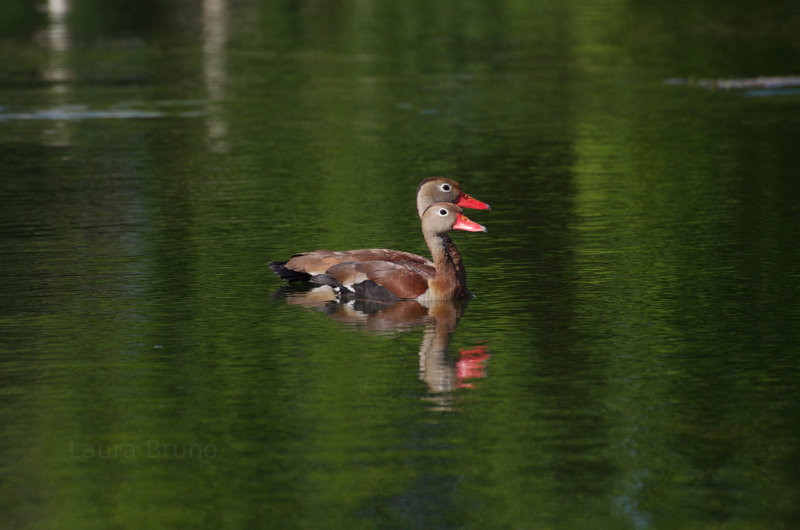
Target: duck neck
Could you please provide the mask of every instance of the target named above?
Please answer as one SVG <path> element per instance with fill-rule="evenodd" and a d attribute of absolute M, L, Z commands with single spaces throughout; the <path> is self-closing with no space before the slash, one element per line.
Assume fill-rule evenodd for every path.
<path fill-rule="evenodd" d="M 432 258 L 436 271 L 435 275 L 437 279 L 448 279 L 457 277 L 457 269 L 456 262 L 453 258 L 453 255 L 457 256 L 460 263 L 460 256 L 455 246 L 447 235 L 433 234 L 425 234 L 425 241 L 431 253 Z"/>
<path fill-rule="evenodd" d="M 456 276 L 460 284 L 465 287 L 466 285 L 466 272 L 461 255 L 456 246 L 448 234 L 445 238 L 446 249 L 455 269 Z"/>

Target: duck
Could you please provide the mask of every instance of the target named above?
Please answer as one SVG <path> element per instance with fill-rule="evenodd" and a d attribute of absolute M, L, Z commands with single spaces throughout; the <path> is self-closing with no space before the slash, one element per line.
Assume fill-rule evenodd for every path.
<path fill-rule="evenodd" d="M 460 207 L 465 208 L 484 210 L 491 210 L 490 205 L 476 199 L 465 193 L 457 182 L 451 179 L 440 177 L 429 177 L 422 180 L 417 187 L 416 202 L 417 211 L 420 218 L 424 212 L 431 204 L 438 203 L 453 203 Z"/>
<path fill-rule="evenodd" d="M 424 239 L 431 253 L 432 261 L 411 253 L 385 249 L 366 249 L 354 251 L 336 252 L 325 250 L 296 254 L 286 262 L 271 262 L 270 267 L 278 276 L 290 282 L 303 280 L 318 285 L 327 285 L 341 298 L 373 300 L 392 304 L 400 300 L 416 300 L 423 304 L 472 296 L 466 285 L 465 276 L 460 276 L 458 268 L 462 262 L 460 254 L 447 233 L 455 229 L 472 232 L 486 232 L 487 228 L 465 217 L 461 207 L 454 203 L 438 202 L 429 205 L 421 214 L 421 227 Z M 360 259 L 345 259 L 349 255 Z"/>
<path fill-rule="evenodd" d="M 424 257 L 412 253 L 388 249 L 358 249 L 356 250 L 340 251 L 320 250 L 295 254 L 286 262 L 272 262 L 269 267 L 282 278 L 290 282 L 309 281 L 310 276 L 319 274 L 339 263 L 357 261 L 408 261 L 428 265 L 434 265 L 431 261 Z M 490 205 L 474 198 L 464 192 L 458 182 L 444 177 L 427 177 L 418 184 L 416 196 L 417 213 L 420 218 L 429 206 L 436 203 L 451 203 L 462 208 L 491 210 Z M 445 238 L 446 248 L 455 268 L 457 279 L 462 285 L 466 285 L 466 272 L 461 256 L 451 238 L 448 234 Z"/>
<path fill-rule="evenodd" d="M 451 179 L 439 177 L 429 177 L 421 181 L 417 188 L 416 203 L 419 217 L 421 218 L 424 211 L 432 204 L 440 202 L 453 203 L 460 207 L 483 210 L 491 210 L 490 205 L 474 198 L 465 193 L 457 182 Z M 458 280 L 466 286 L 466 269 L 462 262 L 461 255 L 448 234 L 445 239 L 447 251 L 453 261 Z"/>

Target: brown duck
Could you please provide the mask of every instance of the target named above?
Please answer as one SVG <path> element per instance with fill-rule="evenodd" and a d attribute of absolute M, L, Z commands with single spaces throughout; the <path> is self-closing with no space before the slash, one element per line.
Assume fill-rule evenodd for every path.
<path fill-rule="evenodd" d="M 332 287 L 340 296 L 391 302 L 398 299 L 416 299 L 424 302 L 457 298 L 471 295 L 466 285 L 466 276 L 460 254 L 448 235 L 451 230 L 486 231 L 484 227 L 466 218 L 458 204 L 440 202 L 427 205 L 421 213 L 422 231 L 434 261 L 411 253 L 387 249 L 363 249 L 339 252 L 325 250 L 296 254 L 287 262 L 271 262 L 270 267 L 278 276 L 291 282 L 303 280 Z M 418 210 L 441 194 L 449 194 L 466 206 L 489 209 L 489 206 L 466 195 L 455 182 L 448 179 L 434 178 L 423 180 L 418 188 L 417 201 Z"/>

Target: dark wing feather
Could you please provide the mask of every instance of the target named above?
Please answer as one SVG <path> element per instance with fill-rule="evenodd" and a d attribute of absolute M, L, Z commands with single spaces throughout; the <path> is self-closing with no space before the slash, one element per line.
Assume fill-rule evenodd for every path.
<path fill-rule="evenodd" d="M 435 276 L 435 268 L 431 265 L 405 261 L 398 262 L 384 261 L 365 261 L 363 262 L 347 262 L 338 264 L 325 271 L 324 276 L 333 279 L 338 285 L 351 292 L 358 294 L 358 290 L 366 288 L 369 282 L 380 288 L 384 289 L 394 297 L 405 299 L 412 299 L 421 296 L 428 288 L 428 281 Z M 375 289 L 370 286 L 370 296 L 377 296 Z M 317 283 L 326 283 L 318 279 L 311 279 Z"/>
<path fill-rule="evenodd" d="M 279 262 L 275 261 L 269 263 L 269 266 L 272 271 L 281 278 L 289 282 L 302 281 L 308 281 L 310 276 L 306 273 L 297 271 L 286 267 L 287 262 Z"/>

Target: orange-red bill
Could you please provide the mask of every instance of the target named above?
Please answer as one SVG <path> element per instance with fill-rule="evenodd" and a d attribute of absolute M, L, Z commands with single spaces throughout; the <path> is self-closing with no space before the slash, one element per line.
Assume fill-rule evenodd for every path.
<path fill-rule="evenodd" d="M 462 192 L 461 193 L 456 204 L 461 207 L 466 208 L 485 210 L 491 210 L 491 206 L 471 197 L 467 194 Z"/>
<path fill-rule="evenodd" d="M 458 212 L 456 222 L 453 226 L 453 229 L 460 230 L 475 232 L 480 232 L 478 231 L 486 232 L 487 230 L 485 227 L 479 224 L 472 221 L 462 214 Z"/>

